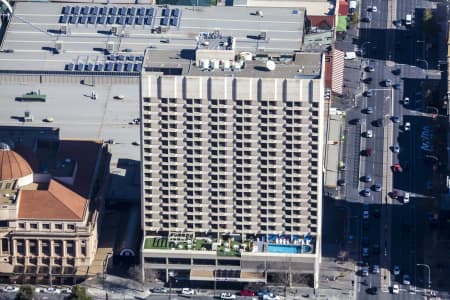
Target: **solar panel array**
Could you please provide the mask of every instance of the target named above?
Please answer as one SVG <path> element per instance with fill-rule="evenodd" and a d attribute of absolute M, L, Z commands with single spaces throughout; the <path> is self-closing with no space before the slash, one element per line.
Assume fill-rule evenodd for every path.
<path fill-rule="evenodd" d="M 74 72 L 72 71 L 84 72 L 82 71 L 91 72 L 135 72 L 139 73 L 142 69 L 142 63 L 122 62 L 106 62 L 102 63 L 95 63 L 97 64 L 89 63 L 85 64 L 81 63 L 75 63 L 77 64 L 72 63 L 65 65 L 65 71 L 69 71 Z"/>
<path fill-rule="evenodd" d="M 178 7 L 174 9 L 164 8 L 160 10 L 153 7 L 133 7 L 85 6 L 63 6 L 59 19 L 59 23 L 78 24 L 121 25 L 125 26 L 130 25 L 135 25 L 150 26 L 154 25 L 173 26 L 178 26 L 181 15 L 181 11 Z M 161 12 L 160 16 L 157 12 Z"/>
<path fill-rule="evenodd" d="M 80 72 L 84 71 L 89 72 L 141 72 L 142 68 L 142 62 L 144 58 L 143 56 L 136 56 L 130 55 L 126 56 L 122 55 L 108 55 L 104 61 L 94 63 L 90 62 L 82 63 L 80 62 L 67 64 L 65 67 L 65 71 L 76 71 Z"/>

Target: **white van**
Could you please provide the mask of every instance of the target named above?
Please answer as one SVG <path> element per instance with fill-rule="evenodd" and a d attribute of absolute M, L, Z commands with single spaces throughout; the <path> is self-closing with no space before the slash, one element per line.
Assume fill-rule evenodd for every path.
<path fill-rule="evenodd" d="M 354 52 L 345 52 L 344 59 L 347 60 L 355 59 L 356 57 L 356 53 Z"/>
<path fill-rule="evenodd" d="M 410 195 L 410 193 L 408 192 L 406 192 L 403 197 L 403 203 L 409 203 Z"/>
<path fill-rule="evenodd" d="M 407 14 L 405 20 L 405 25 L 411 25 L 412 23 L 412 16 L 411 14 Z"/>

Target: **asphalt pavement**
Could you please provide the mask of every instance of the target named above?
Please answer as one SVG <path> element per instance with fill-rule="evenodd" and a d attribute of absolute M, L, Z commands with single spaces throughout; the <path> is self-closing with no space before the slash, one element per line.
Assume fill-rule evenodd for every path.
<path fill-rule="evenodd" d="M 351 95 L 355 95 L 354 107 L 347 111 L 347 120 L 360 119 L 360 124 L 354 125 L 348 124 L 345 131 L 346 143 L 343 159 L 346 164 L 345 177 L 346 181 L 345 196 L 348 213 L 348 238 L 353 241 L 347 243 L 352 258 L 371 267 L 376 264 L 382 267 L 382 274 L 372 274 L 363 278 L 359 272 L 355 273 L 357 299 L 374 298 L 366 292 L 367 288 L 374 286 L 380 288 L 378 298 L 389 299 L 394 298 L 390 291 L 392 284 L 400 284 L 400 294 L 394 299 L 422 299 L 425 292 L 424 273 L 417 264 L 424 262 L 424 253 L 427 248 L 426 237 L 430 235 L 429 226 L 423 226 L 426 221 L 426 211 L 430 209 L 429 201 L 432 196 L 426 188 L 426 182 L 433 176 L 431 168 L 425 165 L 420 147 L 422 140 L 420 134 L 425 126 L 434 127 L 431 114 L 424 112 L 426 104 L 422 97 L 426 79 L 438 79 L 440 75 L 429 67 L 429 63 L 424 61 L 427 57 L 424 49 L 423 30 L 419 27 L 420 23 L 410 27 L 394 26 L 393 21 L 403 20 L 408 13 L 414 14 L 417 8 L 432 7 L 430 1 L 411 0 L 384 1 L 380 0 L 362 0 L 360 7 L 360 16 L 369 18 L 370 22 L 360 24 L 357 44 L 363 55 L 358 59 L 346 63 L 345 81 Z M 382 185 L 383 192 L 371 191 L 369 197 L 363 197 L 360 192 L 366 188 L 371 188 L 374 183 Z M 405 167 L 403 172 L 392 174 L 389 167 L 396 162 Z M 369 205 L 369 213 L 368 224 L 363 224 L 362 212 L 364 204 Z M 393 89 L 384 83 L 387 79 L 400 84 L 399 89 Z M 412 286 L 404 285 L 402 279 L 405 274 L 410 275 Z M 350 47 L 344 42 L 337 42 L 338 49 L 349 51 Z M 401 201 L 406 191 L 411 194 L 410 202 L 405 204 Z M 398 265 L 401 270 L 400 275 L 394 277 L 392 270 L 394 265 Z M 384 127 L 374 126 L 373 120 L 384 119 Z M 360 150 L 372 149 L 371 157 L 362 156 Z M 404 122 L 411 122 L 411 131 L 404 131 Z M 394 189 L 400 196 L 397 200 L 389 197 Z M 373 97 L 363 97 L 366 90 L 373 91 Z M 411 98 L 410 104 L 404 106 L 403 99 L 407 96 Z M 362 182 L 362 176 L 371 176 L 371 182 Z M 392 123 L 391 116 L 399 116 L 399 123 Z M 372 130 L 373 138 L 365 137 L 366 130 Z M 393 145 L 399 145 L 400 153 L 393 153 Z M 362 248 L 368 247 L 369 256 L 363 255 Z M 374 72 L 368 72 L 364 69 L 368 66 L 373 66 Z M 366 114 L 367 107 L 371 107 L 374 113 Z M 377 211 L 381 211 L 381 219 L 374 216 Z M 377 11 L 373 12 L 372 6 L 377 6 Z M 379 252 L 373 247 L 378 246 Z"/>

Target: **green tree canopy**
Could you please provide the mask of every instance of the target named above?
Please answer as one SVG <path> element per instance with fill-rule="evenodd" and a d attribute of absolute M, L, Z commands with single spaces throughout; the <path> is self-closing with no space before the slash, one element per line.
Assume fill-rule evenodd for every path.
<path fill-rule="evenodd" d="M 70 300 L 93 300 L 92 297 L 88 296 L 86 290 L 86 288 L 78 285 L 76 285 L 72 287 L 72 292 L 69 297 Z"/>
<path fill-rule="evenodd" d="M 15 300 L 29 300 L 33 299 L 34 291 L 33 287 L 29 285 L 22 285 L 17 293 L 15 297 Z"/>

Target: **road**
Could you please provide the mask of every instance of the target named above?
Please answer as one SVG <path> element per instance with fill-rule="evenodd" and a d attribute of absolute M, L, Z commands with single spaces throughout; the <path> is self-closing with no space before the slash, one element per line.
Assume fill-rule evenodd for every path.
<path fill-rule="evenodd" d="M 422 142 L 421 133 L 425 126 L 434 126 L 431 115 L 422 113 L 425 105 L 422 98 L 425 79 L 438 79 L 438 74 L 429 68 L 432 64 L 425 60 L 425 44 L 419 19 L 413 27 L 394 26 L 393 20 L 404 20 L 407 14 L 415 14 L 415 7 L 430 7 L 430 1 L 412 0 L 385 1 L 381 0 L 362 0 L 359 16 L 369 18 L 370 22 L 360 23 L 358 44 L 364 56 L 356 62 L 346 63 L 354 67 L 359 64 L 361 72 L 360 80 L 366 80 L 361 91 L 355 93 L 357 97 L 354 109 L 347 112 L 347 120 L 360 119 L 360 124 L 356 125 L 348 124 L 346 130 L 346 150 L 343 157 L 347 167 L 345 172 L 347 205 L 349 209 L 349 235 L 355 236 L 356 244 L 350 247 L 356 255 L 355 259 L 369 265 L 381 265 L 382 270 L 380 274 L 371 274 L 367 277 L 361 277 L 359 272 L 355 278 L 357 299 L 374 298 L 366 293 L 367 288 L 374 286 L 379 288 L 379 298 L 388 299 L 394 298 L 389 289 L 393 284 L 400 284 L 400 293 L 394 299 L 418 299 L 423 297 L 426 287 L 423 266 L 415 265 L 424 261 L 424 236 L 431 234 L 429 226 L 423 226 L 426 222 L 425 211 L 429 208 L 426 200 L 430 196 L 425 187 L 428 178 L 432 176 L 431 168 L 425 165 L 423 158 L 424 152 L 419 149 Z M 376 192 L 372 188 L 369 197 L 363 197 L 360 192 L 366 188 L 371 188 L 373 184 L 381 184 L 383 192 Z M 363 223 L 362 213 L 364 204 L 369 206 L 369 214 L 368 225 Z M 397 163 L 405 167 L 403 172 L 393 174 L 389 167 Z M 412 286 L 403 285 L 402 278 L 405 273 L 411 277 Z M 394 89 L 385 85 L 385 79 L 390 79 L 393 84 L 400 83 L 400 88 Z M 412 195 L 409 204 L 402 203 L 403 196 L 407 191 Z M 401 268 L 400 276 L 394 276 L 392 271 L 395 264 Z M 361 155 L 360 150 L 372 149 L 372 153 L 369 157 Z M 394 189 L 401 196 L 395 200 L 388 196 Z M 411 123 L 411 131 L 403 131 L 403 125 L 406 121 Z M 384 126 L 374 126 L 373 120 L 384 119 Z M 361 92 L 369 90 L 373 92 L 373 97 L 364 97 Z M 364 137 L 367 130 L 373 130 L 373 138 Z M 362 176 L 371 176 L 371 182 L 362 182 Z M 409 105 L 403 105 L 404 96 L 412 100 Z M 398 154 L 391 150 L 395 144 L 401 148 Z M 368 247 L 369 257 L 363 256 L 362 249 Z M 399 116 L 399 123 L 392 122 L 391 116 Z M 371 73 L 365 69 L 371 65 L 374 69 Z M 367 107 L 373 108 L 373 113 L 367 114 Z M 377 7 L 376 13 L 370 9 L 373 5 Z M 382 218 L 376 216 L 379 210 Z M 381 251 L 375 251 L 377 245 Z"/>

